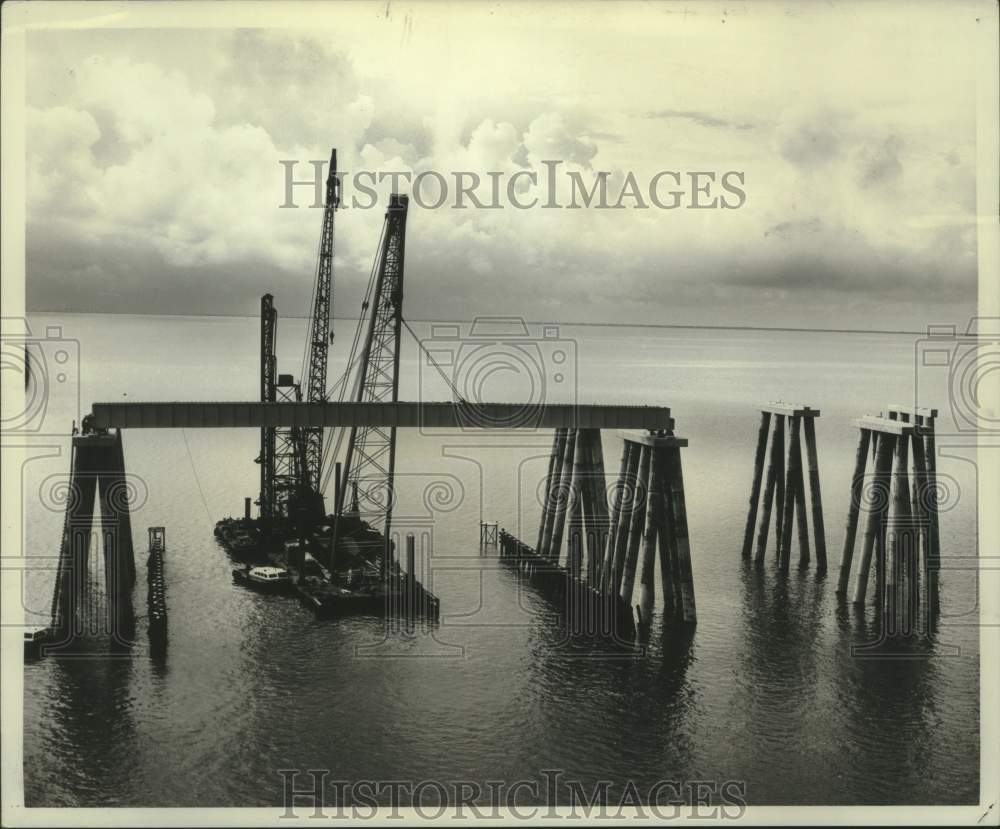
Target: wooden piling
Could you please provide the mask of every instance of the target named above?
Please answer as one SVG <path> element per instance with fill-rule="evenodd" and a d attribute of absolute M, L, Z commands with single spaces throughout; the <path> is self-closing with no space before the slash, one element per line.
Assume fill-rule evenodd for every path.
<path fill-rule="evenodd" d="M 412 618 L 416 614 L 418 607 L 417 582 L 415 564 L 415 538 L 413 534 L 406 534 L 406 558 L 405 591 L 403 598 L 404 614 L 405 618 Z"/>
<path fill-rule="evenodd" d="M 779 565 L 782 571 L 787 571 L 789 566 L 792 528 L 796 498 L 796 486 L 798 479 L 798 468 L 797 463 L 800 459 L 800 454 L 796 453 L 796 446 L 798 445 L 800 428 L 800 418 L 795 415 L 790 418 L 790 425 L 787 450 L 786 473 L 786 483 L 784 489 L 784 501 L 780 521 L 780 532 L 778 536 L 778 551 Z"/>
<path fill-rule="evenodd" d="M 783 535 L 783 520 L 784 516 L 786 463 L 785 462 L 785 416 L 777 415 L 773 439 L 778 446 L 775 488 L 775 538 L 778 555 L 775 559 L 781 567 L 781 546 Z"/>
<path fill-rule="evenodd" d="M 853 600 L 855 604 L 864 604 L 867 593 L 873 548 L 880 529 L 882 512 L 887 508 L 889 498 L 888 487 L 895 440 L 895 435 L 885 433 L 879 435 L 873 482 L 874 492 L 871 499 L 873 508 L 869 509 L 864 532 L 862 554 L 856 579 Z"/>
<path fill-rule="evenodd" d="M 937 518 L 936 499 L 936 476 L 932 476 L 929 466 L 930 460 L 926 453 L 926 438 L 933 432 L 934 410 L 927 410 L 926 414 L 916 414 L 912 445 L 914 474 L 913 479 L 911 512 L 918 526 L 914 567 L 922 582 L 925 617 L 929 626 L 938 611 L 937 574 L 936 570 L 938 563 L 933 552 L 934 526 Z M 916 589 L 913 601 L 918 606 L 921 601 L 921 591 Z"/>
<path fill-rule="evenodd" d="M 562 550 L 562 526 L 566 516 L 566 493 L 569 487 L 569 480 L 573 472 L 573 453 L 574 442 L 571 429 L 565 429 L 562 442 L 562 454 L 557 465 L 558 473 L 552 483 L 551 493 L 552 497 L 549 503 L 549 522 L 545 531 L 545 539 L 540 555 L 550 561 L 559 562 L 559 555 Z"/>
<path fill-rule="evenodd" d="M 580 577 L 583 551 L 583 531 L 584 519 L 582 489 L 587 457 L 586 430 L 577 428 L 575 436 L 574 458 L 568 496 L 569 531 L 567 561 L 567 569 L 571 577 L 577 581 Z"/>
<path fill-rule="evenodd" d="M 642 444 L 635 493 L 635 501 L 630 517 L 630 525 L 623 573 L 619 595 L 626 607 L 631 607 L 631 600 L 635 580 L 639 549 L 642 542 L 649 488 L 649 476 L 651 464 L 651 447 Z"/>
<path fill-rule="evenodd" d="M 694 624 L 697 618 L 690 551 L 690 543 L 686 513 L 686 502 L 681 464 L 680 450 L 677 446 L 664 449 L 666 465 L 666 478 L 669 495 L 669 502 L 672 513 L 672 525 L 676 542 L 677 559 L 682 600 L 682 619 L 687 624 Z"/>
<path fill-rule="evenodd" d="M 892 515 L 888 527 L 886 543 L 886 587 L 887 593 L 885 606 L 889 621 L 887 633 L 907 632 L 909 613 L 906 599 L 909 589 L 908 557 L 909 553 L 909 536 L 911 532 L 908 473 L 908 435 L 901 435 L 896 441 L 892 485 Z"/>
<path fill-rule="evenodd" d="M 744 559 L 750 558 L 752 549 L 760 494 L 771 414 L 762 410 L 754 461 L 754 470 L 744 537 L 742 555 Z"/>
<path fill-rule="evenodd" d="M 928 480 L 923 437 L 917 430 L 912 437 L 912 457 L 914 470 L 911 495 L 911 513 L 917 525 L 917 533 L 915 554 L 916 562 L 915 567 L 919 570 L 925 590 L 928 588 L 929 560 L 928 552 L 929 544 L 929 517 L 926 502 Z"/>
<path fill-rule="evenodd" d="M 599 429 L 587 429 L 587 453 L 589 472 L 584 481 L 586 534 L 587 542 L 587 576 L 588 584 L 595 589 L 599 588 L 602 566 L 602 558 L 606 545 L 606 537 L 608 530 L 608 509 L 601 433 Z"/>
<path fill-rule="evenodd" d="M 665 505 L 664 500 L 663 482 L 664 450 L 660 448 L 653 448 L 646 497 L 646 513 L 644 537 L 639 569 L 639 588 L 638 599 L 635 603 L 639 625 L 645 626 L 650 624 L 655 601 L 655 564 L 658 537 L 664 524 L 663 514 Z M 663 586 L 666 592 L 667 582 Z"/>
<path fill-rule="evenodd" d="M 406 573 L 408 582 L 412 584 L 416 581 L 415 560 L 415 538 L 413 534 L 408 534 L 406 538 Z"/>
<path fill-rule="evenodd" d="M 928 514 L 928 549 L 925 555 L 927 563 L 926 567 L 928 572 L 927 585 L 929 612 L 933 615 L 937 615 L 939 604 L 940 546 L 936 466 L 936 444 L 934 422 L 934 417 L 925 417 L 923 425 L 923 443 L 927 481 L 927 488 L 925 501 Z"/>
<path fill-rule="evenodd" d="M 923 418 L 919 413 L 903 411 L 899 414 L 903 420 L 914 424 L 915 428 L 907 440 L 911 453 L 912 475 L 909 480 L 907 493 L 909 525 L 905 539 L 904 565 L 906 573 L 904 593 L 906 604 L 906 616 L 904 622 L 904 634 L 912 633 L 916 624 L 922 586 L 926 585 L 921 556 L 922 552 L 926 562 L 926 542 L 927 520 L 922 500 L 926 470 L 922 436 L 919 431 Z"/>
<path fill-rule="evenodd" d="M 779 443 L 778 432 L 782 417 L 776 414 L 772 428 L 771 445 L 767 469 L 762 514 L 757 539 L 757 546 L 755 556 L 755 561 L 764 561 L 770 525 L 770 518 L 775 496 L 778 473 L 778 459 L 783 449 L 783 439 Z"/>
<path fill-rule="evenodd" d="M 554 432 L 547 473 L 544 482 L 542 508 L 536 546 L 536 552 L 543 554 L 546 528 L 551 518 L 552 487 L 557 468 L 561 465 L 562 451 L 561 443 L 564 438 L 565 428 L 557 428 Z"/>
<path fill-rule="evenodd" d="M 128 502 L 122 432 L 119 428 L 115 433 L 108 459 L 109 464 L 101 469 L 98 490 L 102 520 L 102 524 L 109 527 L 113 540 L 113 547 L 105 546 L 105 559 L 111 556 L 118 579 L 115 583 L 117 591 L 124 595 L 134 586 L 136 579 L 136 569 L 132 539 L 130 509 Z M 108 497 L 117 492 L 121 497 Z"/>
<path fill-rule="evenodd" d="M 869 429 L 861 429 L 851 487 L 851 498 L 848 511 L 841 565 L 837 589 L 837 593 L 842 595 L 846 594 L 853 558 L 860 507 L 860 502 L 869 445 L 872 434 Z"/>
<path fill-rule="evenodd" d="M 680 587 L 680 575 L 676 550 L 676 532 L 673 525 L 672 512 L 669 501 L 669 488 L 666 477 L 666 460 L 662 455 L 658 471 L 654 462 L 654 475 L 658 474 L 653 483 L 661 494 L 661 520 L 657 526 L 661 580 L 663 589 L 664 609 L 665 614 L 675 614 L 681 611 L 683 603 Z"/>
<path fill-rule="evenodd" d="M 606 539 L 600 579 L 600 590 L 605 591 L 610 591 L 614 570 L 614 554 L 618 532 L 621 522 L 624 502 L 623 483 L 627 477 L 631 454 L 635 445 L 624 439 L 619 473 L 614 485 L 614 495 L 608 531 Z"/>
<path fill-rule="evenodd" d="M 614 547 L 613 564 L 610 584 L 605 588 L 609 596 L 617 597 L 620 589 L 625 562 L 633 511 L 636 503 L 636 486 L 642 447 L 637 444 L 630 444 L 630 448 L 627 472 L 620 485 L 623 489 L 621 494 L 623 499 L 621 514 L 617 533 L 614 539 Z"/>
<path fill-rule="evenodd" d="M 593 429 L 583 429 L 582 434 L 582 446 L 578 448 L 582 452 L 583 464 L 583 471 L 580 483 L 581 513 L 581 524 L 580 531 L 582 539 L 581 548 L 581 571 L 588 584 L 594 585 L 595 562 L 593 548 L 596 542 L 597 532 L 594 520 L 595 502 L 593 487 L 593 456 L 591 446 Z"/>
<path fill-rule="evenodd" d="M 801 566 L 807 566 L 810 560 L 810 550 L 805 498 L 805 485 L 803 463 L 801 449 L 801 432 L 800 439 L 795 443 L 796 464 L 795 487 L 795 514 L 798 533 L 798 539 L 800 555 L 799 560 Z M 809 422 L 809 418 L 805 418 L 805 422 Z"/>
<path fill-rule="evenodd" d="M 815 431 L 815 426 L 813 418 L 806 417 L 803 424 L 807 458 L 814 543 L 818 572 L 824 572 L 827 568 L 827 557 L 823 511 L 820 484 L 817 449 Z"/>

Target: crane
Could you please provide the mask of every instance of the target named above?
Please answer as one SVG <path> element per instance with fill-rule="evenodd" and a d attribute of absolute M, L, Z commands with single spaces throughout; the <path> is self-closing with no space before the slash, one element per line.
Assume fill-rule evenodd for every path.
<path fill-rule="evenodd" d="M 287 522 L 321 523 L 325 517 L 323 491 L 346 435 L 346 454 L 337 483 L 334 513 L 344 515 L 347 493 L 351 494 L 350 512 L 371 529 L 382 534 L 388 549 L 394 480 L 396 429 L 359 425 L 340 432 L 335 446 L 325 445 L 323 427 L 264 428 L 261 434 L 261 518 Z M 349 373 L 356 367 L 352 396 L 357 402 L 398 401 L 407 196 L 392 193 L 367 291 L 341 387 L 341 397 L 347 393 Z M 276 315 L 270 295 L 262 298 L 261 400 L 324 402 L 331 396 L 326 386 L 329 349 L 333 336 L 330 326 L 333 294 L 334 218 L 341 199 L 334 148 L 331 153 L 318 262 L 303 381 L 297 384 L 290 375 L 277 374 L 274 360 Z M 356 354 L 364 330 L 363 347 Z M 383 560 L 390 558 L 386 548 Z"/>
<path fill-rule="evenodd" d="M 335 236 L 334 216 L 340 204 L 340 183 L 337 174 L 337 155 L 335 147 L 331 152 L 330 164 L 326 184 L 326 197 L 310 327 L 308 371 L 305 402 L 318 403 L 327 400 L 327 372 L 329 348 L 334 336 L 330 324 L 333 293 L 333 265 Z M 324 432 L 322 427 L 311 427 L 300 430 L 304 450 L 303 493 L 314 502 L 308 507 L 321 518 L 324 514 L 321 486 Z"/>
<path fill-rule="evenodd" d="M 276 402 L 276 359 L 275 350 L 277 314 L 273 301 L 273 295 L 267 293 L 261 299 L 261 353 L 260 368 L 261 402 Z M 260 495 L 257 503 L 260 509 L 260 518 L 269 524 L 274 517 L 275 501 L 274 485 L 275 474 L 276 431 L 274 427 L 261 427 L 261 447 L 257 462 L 261 465 L 260 476 Z"/>
<path fill-rule="evenodd" d="M 330 325 L 332 303 L 335 213 L 340 204 L 340 185 L 337 173 L 337 155 L 335 148 L 331 150 L 330 166 L 326 182 L 326 197 L 306 353 L 304 391 L 291 375 L 277 373 L 275 351 L 276 313 L 270 293 L 261 298 L 261 401 L 269 402 L 324 402 L 327 398 L 326 384 L 329 348 L 334 336 Z M 321 520 L 325 514 L 321 483 L 324 431 L 322 427 L 266 427 L 261 430 L 261 450 L 257 460 L 261 465 L 260 518 L 266 522 L 308 519 L 311 523 Z"/>
<path fill-rule="evenodd" d="M 382 241 L 373 272 L 375 279 L 368 326 L 357 375 L 355 397 L 357 402 L 398 401 L 400 340 L 402 317 L 405 236 L 408 196 L 392 194 L 382 234 Z M 385 540 L 383 566 L 389 559 L 391 541 L 389 535 L 394 489 L 396 427 L 356 426 L 350 430 L 342 475 L 342 485 L 337 488 L 340 501 L 335 507 L 337 515 L 343 515 L 346 497 L 352 497 L 351 512 L 382 533 Z"/>

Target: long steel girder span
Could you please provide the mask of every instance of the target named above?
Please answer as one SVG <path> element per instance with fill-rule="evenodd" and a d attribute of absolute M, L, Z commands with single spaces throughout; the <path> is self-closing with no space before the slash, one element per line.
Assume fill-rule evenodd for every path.
<path fill-rule="evenodd" d="M 329 402 L 325 403 L 255 402 L 111 402 L 93 404 L 91 425 L 96 428 L 168 428 L 315 427 L 370 426 L 480 430 L 576 428 L 672 430 L 674 423 L 668 407 L 573 404 L 463 403 L 433 402 Z"/>

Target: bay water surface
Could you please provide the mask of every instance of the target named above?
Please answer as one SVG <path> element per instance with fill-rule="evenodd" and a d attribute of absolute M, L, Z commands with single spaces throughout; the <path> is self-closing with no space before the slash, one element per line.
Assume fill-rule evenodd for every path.
<path fill-rule="evenodd" d="M 678 433 L 691 441 L 682 452 L 698 616 L 692 635 L 656 622 L 645 652 L 585 648 L 567 641 L 559 607 L 479 548 L 480 520 L 495 521 L 533 545 L 552 433 L 399 430 L 396 528 L 419 535 L 422 579 L 441 599 L 441 623 L 399 637 L 374 617 L 319 621 L 294 599 L 256 594 L 232 584 L 230 559 L 212 535 L 217 518 L 241 514 L 244 495 L 258 495 L 258 431 L 251 429 L 134 430 L 124 433 L 126 466 L 141 495 L 132 518 L 137 560 L 138 643 L 126 658 L 44 659 L 25 666 L 24 770 L 27 805 L 256 806 L 281 804 L 281 769 L 329 769 L 331 779 L 478 781 L 542 780 L 543 770 L 558 770 L 590 789 L 601 779 L 647 791 L 657 780 L 741 782 L 749 804 L 961 804 L 978 800 L 979 692 L 976 578 L 967 558 L 976 554 L 976 456 L 943 414 L 938 439 L 941 484 L 942 616 L 936 630 L 903 655 L 875 658 L 853 649 L 879 636 L 870 612 L 861 614 L 834 596 L 858 432 L 852 419 L 900 401 L 948 407 L 947 369 L 918 367 L 916 335 L 573 326 L 529 327 L 528 338 L 456 341 L 449 327 L 412 324 L 440 367 L 470 398 L 670 405 Z M 257 319 L 81 315 L 31 316 L 35 334 L 55 325 L 79 349 L 66 384 L 53 382 L 46 417 L 64 429 L 24 465 L 26 550 L 41 560 L 57 555 L 63 517 L 54 490 L 68 475 L 69 430 L 77 387 L 83 412 L 96 400 L 254 400 L 259 394 Z M 778 398 L 818 407 L 817 438 L 830 567 L 824 578 L 809 567 L 779 574 L 771 551 L 763 569 L 743 564 L 741 549 L 761 403 Z M 146 526 L 165 525 L 169 651 L 163 662 L 149 658 L 144 637 Z M 403 344 L 400 398 L 449 400 L 449 387 L 407 334 Z M 29 621 L 46 624 L 54 571 L 42 565 L 28 574 L 24 592 Z M 279 320 L 279 371 L 299 375 L 305 322 Z M 609 430 L 602 439 L 608 475 L 616 472 L 623 442 Z M 344 369 L 348 334 L 340 334 L 331 356 L 331 377 Z M 530 354 L 516 371 L 511 354 Z"/>

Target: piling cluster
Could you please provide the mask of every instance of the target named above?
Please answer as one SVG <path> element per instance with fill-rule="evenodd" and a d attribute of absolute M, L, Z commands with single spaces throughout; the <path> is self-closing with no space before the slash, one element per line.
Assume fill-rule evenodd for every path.
<path fill-rule="evenodd" d="M 423 586 L 417 576 L 415 549 L 415 536 L 409 533 L 406 538 L 406 568 L 404 572 L 397 572 L 395 589 L 390 589 L 387 595 L 388 605 L 386 609 L 387 618 L 394 620 L 413 620 L 417 618 L 433 621 L 439 619 L 440 603 L 438 598 Z"/>
<path fill-rule="evenodd" d="M 659 559 L 664 609 L 668 616 L 686 624 L 694 624 L 697 619 L 680 450 L 688 441 L 665 432 L 653 433 L 623 433 L 625 438 L 606 554 L 602 563 L 600 589 L 610 593 L 626 606 L 634 609 L 638 624 L 650 623 L 654 604 L 656 559 Z M 638 591 L 634 587 L 638 573 Z"/>
<path fill-rule="evenodd" d="M 773 402 L 762 407 L 754 463 L 754 470 L 742 551 L 743 559 L 749 559 L 753 550 L 756 528 L 756 550 L 753 554 L 755 562 L 764 562 L 773 510 L 774 514 L 776 558 L 780 569 L 787 571 L 791 554 L 793 522 L 797 524 L 800 566 L 807 566 L 810 560 L 809 532 L 806 509 L 806 492 L 800 436 L 804 432 L 808 469 L 809 489 L 817 569 L 817 573 L 825 572 L 827 565 L 825 536 L 814 422 L 821 412 L 808 406 L 781 402 Z M 787 455 L 785 445 L 785 430 L 786 420 L 788 424 Z M 765 455 L 768 459 L 766 477 L 764 473 Z M 759 526 L 757 520 L 759 503 L 761 507 Z M 762 480 L 765 487 L 761 496 Z M 770 429 L 770 452 L 768 447 Z"/>
<path fill-rule="evenodd" d="M 96 431 L 86 426 L 83 433 L 73 435 L 71 446 L 71 466 L 58 568 L 51 607 L 51 629 L 57 632 L 60 640 L 59 649 L 71 649 L 75 641 L 87 630 L 107 629 L 115 643 L 130 643 L 134 635 L 134 615 L 130 598 L 136 575 L 132 543 L 130 508 L 134 494 L 126 477 L 121 432 Z M 103 541 L 106 604 L 101 606 L 90 592 L 90 582 L 86 576 L 94 531 L 95 501 L 100 514 L 100 535 Z"/>
<path fill-rule="evenodd" d="M 534 548 L 501 527 L 495 540 L 502 560 L 565 596 L 571 627 L 617 634 L 641 629 L 652 621 L 658 558 L 665 618 L 691 624 L 697 620 L 680 451 L 688 443 L 668 429 L 623 433 L 623 453 L 609 513 L 599 429 L 556 429 L 545 482 L 542 515 Z M 871 565 L 875 560 L 874 602 L 885 614 L 887 635 L 914 633 L 921 606 L 933 617 L 939 606 L 937 572 L 940 553 L 934 428 L 935 410 L 890 406 L 879 416 L 859 419 L 861 434 L 854 475 L 838 592 L 845 595 L 851 578 L 861 501 L 870 501 L 860 561 L 855 575 L 854 602 L 863 606 L 869 593 Z M 742 551 L 743 558 L 764 562 L 773 516 L 775 561 L 787 573 L 796 527 L 800 566 L 808 566 L 814 549 L 817 575 L 827 571 L 827 554 L 815 426 L 820 411 L 807 405 L 777 401 L 762 406 Z M 492 545 L 495 525 L 481 523 L 481 545 Z M 865 488 L 869 450 L 874 470 Z"/>
<path fill-rule="evenodd" d="M 501 561 L 516 568 L 549 596 L 561 604 L 568 633 L 575 636 L 597 636 L 630 640 L 637 630 L 628 608 L 618 601 L 612 601 L 611 596 L 593 587 L 586 581 L 572 575 L 570 571 L 559 563 L 538 555 L 535 549 L 504 529 L 499 528 L 497 545 Z"/>
<path fill-rule="evenodd" d="M 874 605 L 883 612 L 887 633 L 907 635 L 917 630 L 920 606 L 926 609 L 929 617 L 937 613 L 939 602 L 937 573 L 940 555 L 938 516 L 935 431 L 936 410 L 891 405 L 878 416 L 866 416 L 856 421 L 860 430 L 838 587 L 838 593 L 846 596 L 851 577 L 861 502 L 867 502 L 868 512 L 854 585 L 853 602 L 863 606 L 868 597 L 873 557 L 875 564 Z M 869 451 L 872 457 L 873 475 L 867 475 Z"/>
<path fill-rule="evenodd" d="M 688 441 L 673 434 L 671 429 L 622 433 L 624 448 L 609 515 L 600 431 L 596 429 L 557 428 L 550 456 L 537 544 L 534 549 L 502 528 L 499 534 L 500 558 L 514 563 L 526 574 L 560 590 L 566 598 L 573 628 L 588 632 L 620 634 L 641 630 L 651 623 L 655 601 L 657 557 L 663 589 L 663 609 L 668 618 L 691 625 L 697 621 L 680 450 Z"/>

